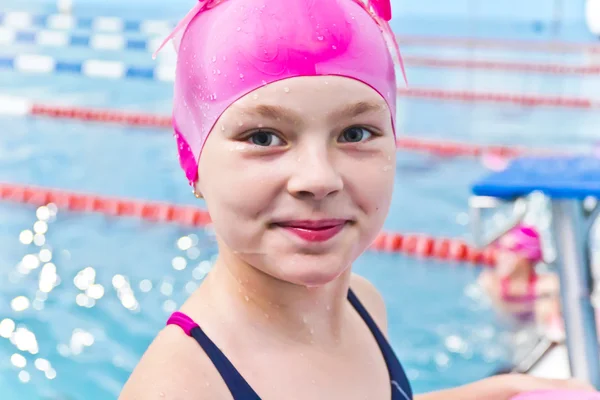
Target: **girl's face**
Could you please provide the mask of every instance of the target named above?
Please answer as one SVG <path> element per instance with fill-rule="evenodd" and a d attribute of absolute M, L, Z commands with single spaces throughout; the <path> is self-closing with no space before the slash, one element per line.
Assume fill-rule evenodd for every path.
<path fill-rule="evenodd" d="M 532 273 L 534 269 L 533 263 L 518 253 L 506 250 L 501 250 L 497 252 L 496 274 L 501 277 L 505 278 L 510 276 L 517 272 L 523 272 Z"/>
<path fill-rule="evenodd" d="M 195 187 L 205 198 L 218 237 L 220 253 L 236 259 L 280 280 L 307 286 L 321 286 L 340 276 L 371 243 L 381 228 L 389 208 L 393 189 L 395 169 L 395 142 L 389 108 L 381 96 L 370 87 L 353 79 L 332 77 L 297 77 L 268 84 L 241 98 L 226 110 L 213 129 L 204 147 L 199 165 L 199 180 Z"/>

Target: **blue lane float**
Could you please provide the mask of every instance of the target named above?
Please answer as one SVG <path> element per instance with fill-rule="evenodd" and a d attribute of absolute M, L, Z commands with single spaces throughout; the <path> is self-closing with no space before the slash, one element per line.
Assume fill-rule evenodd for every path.
<path fill-rule="evenodd" d="M 44 75 L 61 74 L 77 75 L 92 78 L 119 79 L 140 79 L 152 81 L 173 82 L 175 75 L 175 65 L 160 65 L 157 67 L 150 67 L 129 65 L 119 61 L 114 61 L 96 60 L 92 59 L 81 61 L 69 61 L 59 60 L 49 56 L 44 55 L 26 54 L 21 54 L 16 56 L 0 56 L 0 70 L 6 70 L 30 74 Z"/>
<path fill-rule="evenodd" d="M 173 21 L 157 20 L 129 20 L 117 17 L 78 17 L 66 14 L 37 14 L 26 12 L 15 11 L 11 12 L 0 12 L 0 26 L 19 29 L 28 29 L 34 27 L 45 27 L 52 30 L 87 30 L 116 33 L 116 32 L 141 33 L 148 35 L 163 35 L 173 29 L 175 25 Z"/>
<path fill-rule="evenodd" d="M 98 50 L 135 51 L 152 52 L 156 50 L 162 41 L 160 37 L 154 38 L 130 38 L 118 33 L 111 33 L 107 34 L 97 33 L 93 34 L 79 33 L 72 33 L 64 31 L 41 30 L 19 29 L 0 27 L 0 45 L 33 45 L 45 47 L 68 48 L 68 47 L 87 48 Z"/>

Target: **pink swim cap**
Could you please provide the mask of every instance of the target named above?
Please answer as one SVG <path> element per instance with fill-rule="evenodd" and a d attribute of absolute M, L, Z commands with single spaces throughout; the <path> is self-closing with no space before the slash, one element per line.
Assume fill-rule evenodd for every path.
<path fill-rule="evenodd" d="M 517 253 L 534 263 L 542 261 L 543 257 L 541 239 L 540 235 L 534 227 L 519 224 L 504 236 L 499 239 L 498 246 L 499 249 L 505 250 Z"/>
<path fill-rule="evenodd" d="M 600 393 L 596 392 L 583 391 L 561 390 L 542 390 L 532 392 L 524 393 L 511 398 L 511 400 L 600 400 Z"/>
<path fill-rule="evenodd" d="M 173 122 L 181 167 L 192 185 L 197 180 L 198 162 L 203 147 L 211 130 L 224 111 L 234 102 L 257 88 L 276 81 L 298 76 L 343 76 L 363 82 L 378 92 L 388 104 L 395 125 L 396 103 L 396 79 L 393 59 L 388 49 L 387 37 L 394 48 L 398 48 L 388 23 L 391 18 L 390 0 L 368 0 L 365 5 L 361 0 L 201 0 L 190 12 L 166 40 L 173 39 L 178 54 L 174 94 Z M 404 72 L 399 51 L 397 55 Z"/>

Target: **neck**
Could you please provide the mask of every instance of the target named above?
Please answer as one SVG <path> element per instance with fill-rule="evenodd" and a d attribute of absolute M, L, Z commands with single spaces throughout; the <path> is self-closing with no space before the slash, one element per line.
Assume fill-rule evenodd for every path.
<path fill-rule="evenodd" d="M 350 268 L 335 280 L 319 287 L 311 288 L 283 281 L 261 271 L 233 255 L 221 255 L 203 284 L 207 295 L 214 300 L 221 310 L 227 310 L 228 318 L 238 323 L 242 321 L 259 332 L 273 332 L 301 343 L 330 345 L 340 341 L 342 329 L 347 317 L 347 295 L 351 274 Z"/>
<path fill-rule="evenodd" d="M 525 261 L 519 261 L 520 266 L 519 264 L 515 270 L 508 276 L 512 280 L 529 280 L 534 272 L 533 268 L 532 268 L 528 265 L 524 264 L 529 262 Z"/>

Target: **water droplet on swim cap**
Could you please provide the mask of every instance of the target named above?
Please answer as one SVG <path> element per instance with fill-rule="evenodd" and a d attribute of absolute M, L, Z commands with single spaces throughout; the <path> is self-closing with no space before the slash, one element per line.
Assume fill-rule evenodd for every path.
<path fill-rule="evenodd" d="M 285 93 L 289 93 L 290 91 L 291 90 L 287 87 L 285 87 L 284 90 Z"/>
<path fill-rule="evenodd" d="M 316 38 L 320 41 L 323 41 L 324 39 L 324 37 L 323 36 L 319 36 Z"/>
<path fill-rule="evenodd" d="M 213 56 L 211 60 L 214 64 L 217 60 L 217 57 L 215 56 Z"/>
<path fill-rule="evenodd" d="M 242 73 L 239 74 L 240 79 L 243 79 L 244 78 L 244 74 Z"/>

